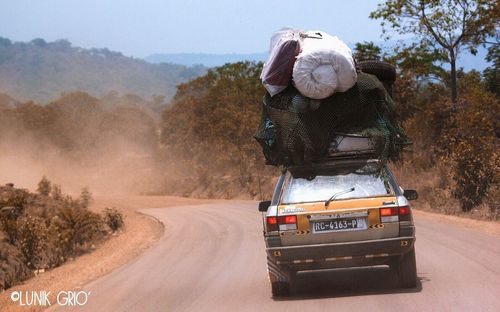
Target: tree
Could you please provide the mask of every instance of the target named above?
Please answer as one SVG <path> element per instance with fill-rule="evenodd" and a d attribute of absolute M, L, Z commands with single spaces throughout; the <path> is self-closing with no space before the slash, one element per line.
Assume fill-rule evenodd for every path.
<path fill-rule="evenodd" d="M 181 173 L 182 178 L 181 182 L 173 183 L 176 174 L 170 174 L 169 188 L 174 190 L 182 183 L 185 190 L 193 186 L 198 189 L 204 189 L 210 198 L 215 193 L 225 193 L 218 196 L 226 197 L 234 196 L 233 190 L 245 190 L 252 196 L 256 196 L 259 174 L 265 168 L 257 143 L 252 137 L 261 119 L 261 105 L 265 91 L 259 77 L 262 70 L 262 63 L 238 62 L 211 69 L 207 74 L 188 83 L 180 85 L 172 103 L 163 113 L 161 125 L 161 141 L 169 159 L 176 165 L 170 171 L 175 171 L 183 167 L 187 170 Z"/>
<path fill-rule="evenodd" d="M 80 197 L 80 204 L 82 208 L 88 208 L 89 205 L 93 200 L 92 194 L 87 187 L 84 187 L 81 192 Z"/>
<path fill-rule="evenodd" d="M 394 54 L 385 58 L 388 62 L 397 64 L 398 68 L 402 71 L 410 72 L 415 78 L 420 85 L 423 82 L 428 82 L 428 80 L 445 82 L 447 79 L 448 73 L 439 65 L 446 60 L 446 56 L 436 49 L 431 50 L 429 47 L 414 43 L 408 46 L 396 47 L 394 50 Z"/>
<path fill-rule="evenodd" d="M 499 81 L 500 79 L 499 75 L 500 67 L 500 45 L 493 45 L 488 49 L 488 53 L 486 57 L 487 61 L 493 64 L 487 68 L 483 72 L 483 76 L 486 82 L 487 86 L 490 91 L 494 93 L 498 96 L 500 96 L 500 85 Z"/>
<path fill-rule="evenodd" d="M 357 61 L 374 60 L 380 60 L 381 58 L 381 49 L 380 47 L 376 45 L 371 41 L 369 42 L 365 41 L 362 43 L 356 43 L 355 47 L 355 51 L 354 55 Z"/>
<path fill-rule="evenodd" d="M 51 182 L 47 179 L 45 175 L 44 175 L 41 180 L 38 184 L 37 192 L 41 195 L 45 196 L 49 196 L 49 195 L 51 191 Z"/>
<path fill-rule="evenodd" d="M 500 8 L 497 0 L 388 0 L 378 5 L 378 9 L 370 14 L 371 19 L 382 19 L 382 24 L 384 35 L 388 31 L 387 26 L 402 35 L 412 34 L 416 35 L 420 46 L 439 51 L 445 56 L 445 60 L 450 66 L 450 78 L 451 100 L 456 106 L 457 98 L 457 57 L 464 48 L 475 54 L 478 46 L 486 44 L 488 39 L 496 35 L 500 16 Z"/>

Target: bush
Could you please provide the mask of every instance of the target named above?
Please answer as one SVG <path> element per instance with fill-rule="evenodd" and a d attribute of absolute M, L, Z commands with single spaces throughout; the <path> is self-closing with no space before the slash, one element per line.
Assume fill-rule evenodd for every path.
<path fill-rule="evenodd" d="M 28 215 L 21 218 L 17 221 L 18 226 L 17 237 L 17 244 L 25 260 L 27 266 L 32 269 L 48 268 L 49 264 L 47 252 L 49 251 L 48 234 L 48 230 L 44 220 L 42 218 Z"/>
<path fill-rule="evenodd" d="M 33 272 L 28 268 L 20 251 L 16 247 L 12 245 L 1 237 L 2 233 L 0 231 L 0 290 L 8 288 L 32 276 Z"/>
<path fill-rule="evenodd" d="M 54 244 L 57 250 L 61 253 L 64 258 L 68 256 L 77 254 L 82 252 L 88 250 L 92 243 L 101 239 L 105 236 L 104 224 L 102 218 L 99 214 L 87 210 L 71 208 L 64 209 L 60 209 L 57 215 L 52 218 L 50 230 L 56 237 Z"/>
<path fill-rule="evenodd" d="M 41 181 L 38 183 L 38 187 L 37 192 L 41 195 L 45 196 L 49 196 L 51 189 L 52 188 L 51 183 L 46 177 L 47 176 L 43 176 Z"/>
<path fill-rule="evenodd" d="M 104 216 L 86 209 L 91 200 L 91 192 L 85 188 L 80 199 L 75 199 L 62 193 L 59 186 L 51 183 L 45 176 L 40 183 L 36 195 L 24 190 L 17 189 L 10 185 L 0 188 L 0 291 L 31 276 L 33 270 L 53 268 L 62 264 L 69 258 L 87 251 L 92 248 L 94 244 L 107 236 L 106 223 L 114 232 L 123 225 L 123 216 L 115 209 L 107 209 Z"/>
<path fill-rule="evenodd" d="M 460 202 L 463 211 L 468 211 L 482 203 L 488 192 L 493 185 L 498 184 L 500 169 L 498 147 L 498 138 L 495 132 L 495 127 L 500 109 L 500 102 L 493 94 L 488 92 L 484 88 L 476 87 L 468 90 L 459 103 L 458 110 L 453 114 L 452 125 L 445 135 L 445 139 L 448 143 L 444 160 L 449 166 L 454 183 L 453 188 L 453 194 Z"/>
<path fill-rule="evenodd" d="M 117 210 L 118 209 L 112 208 L 105 208 L 104 213 L 104 220 L 105 222 L 112 231 L 115 232 L 122 227 L 124 222 L 122 213 Z"/>

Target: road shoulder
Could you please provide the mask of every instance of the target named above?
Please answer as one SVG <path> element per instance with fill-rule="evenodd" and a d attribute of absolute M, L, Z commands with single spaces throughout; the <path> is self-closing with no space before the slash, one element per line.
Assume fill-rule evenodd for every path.
<path fill-rule="evenodd" d="M 442 214 L 425 211 L 417 209 L 413 209 L 415 216 L 421 219 L 429 219 L 440 222 L 457 225 L 465 228 L 481 232 L 489 235 L 496 236 L 500 237 L 500 222 L 496 221 L 489 221 L 477 220 L 464 217 L 449 215 Z"/>
<path fill-rule="evenodd" d="M 107 207 L 114 207 L 123 213 L 125 220 L 124 228 L 97 246 L 94 251 L 80 256 L 67 262 L 61 266 L 46 272 L 39 274 L 33 278 L 11 288 L 0 294 L 0 311 L 43 311 L 46 307 L 40 306 L 21 306 L 10 299 L 11 291 L 20 291 L 24 293 L 34 291 L 51 291 L 50 301 L 53 305 L 56 300 L 55 296 L 60 291 L 83 290 L 84 285 L 105 275 L 126 264 L 140 255 L 157 241 L 163 235 L 163 224 L 153 218 L 137 211 L 140 209 L 202 204 L 210 201 L 202 200 L 164 196 L 130 196 L 121 198 L 114 198 L 98 197 L 90 209 L 98 212 Z"/>

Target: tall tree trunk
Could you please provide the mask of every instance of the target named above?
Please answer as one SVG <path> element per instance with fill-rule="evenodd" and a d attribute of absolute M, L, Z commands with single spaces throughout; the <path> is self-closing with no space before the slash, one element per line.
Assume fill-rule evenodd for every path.
<path fill-rule="evenodd" d="M 451 91 L 452 107 L 456 109 L 457 97 L 457 83 L 456 62 L 456 57 L 455 52 L 452 48 L 450 51 L 450 55 L 451 75 L 451 85 L 450 83 Z"/>

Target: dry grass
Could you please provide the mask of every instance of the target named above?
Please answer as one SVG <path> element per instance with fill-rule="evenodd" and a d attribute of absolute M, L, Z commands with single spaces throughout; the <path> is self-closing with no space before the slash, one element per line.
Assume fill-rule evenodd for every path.
<path fill-rule="evenodd" d="M 459 202 L 452 194 L 451 185 L 452 182 L 446 169 L 438 166 L 431 167 L 426 169 L 415 169 L 407 164 L 393 164 L 391 168 L 397 180 L 403 188 L 412 189 L 416 189 L 419 194 L 419 199 L 412 203 L 413 207 L 420 210 L 480 220 L 500 220 L 500 212 L 498 208 L 498 186 L 493 186 L 482 204 L 474 208 L 468 212 L 463 212 Z"/>

